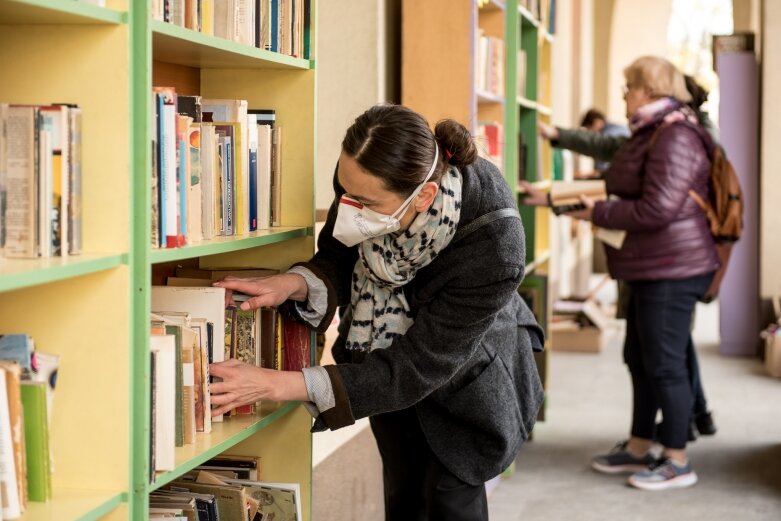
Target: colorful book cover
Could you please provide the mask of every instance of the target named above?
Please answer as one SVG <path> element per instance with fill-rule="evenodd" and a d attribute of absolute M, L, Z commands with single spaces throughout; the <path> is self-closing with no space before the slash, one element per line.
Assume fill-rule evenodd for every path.
<path fill-rule="evenodd" d="M 296 321 L 291 317 L 285 316 L 283 322 L 284 341 L 283 348 L 284 357 L 283 366 L 285 371 L 300 371 L 302 368 L 310 366 L 311 354 L 311 330 L 306 326 Z"/>
<path fill-rule="evenodd" d="M 164 232 L 161 236 L 161 241 L 165 241 L 163 245 L 168 248 L 176 248 L 179 244 L 178 236 L 179 232 L 179 203 L 177 197 L 177 133 L 176 110 L 176 94 L 174 89 L 170 87 L 155 87 L 154 89 L 158 96 L 158 103 L 162 103 L 159 130 L 158 146 L 160 153 L 160 187 L 162 203 L 160 209 Z"/>
<path fill-rule="evenodd" d="M 177 195 L 177 229 L 176 244 L 179 248 L 185 245 L 188 234 L 188 205 L 187 207 L 190 183 L 189 177 L 190 173 L 190 159 L 188 139 L 189 137 L 189 129 L 192 119 L 188 116 L 177 115 L 176 126 L 177 166 L 177 177 L 176 181 Z"/>
<path fill-rule="evenodd" d="M 188 136 L 187 140 L 189 156 L 189 187 L 187 199 L 187 243 L 198 242 L 203 239 L 202 216 L 202 182 L 201 149 L 201 133 L 200 124 L 196 123 L 190 123 L 188 130 Z"/>

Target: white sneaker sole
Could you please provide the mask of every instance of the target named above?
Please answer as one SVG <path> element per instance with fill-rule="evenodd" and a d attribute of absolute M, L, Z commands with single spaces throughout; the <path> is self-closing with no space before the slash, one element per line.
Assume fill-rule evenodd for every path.
<path fill-rule="evenodd" d="M 593 469 L 601 473 L 610 474 L 620 474 L 641 472 L 648 469 L 648 465 L 634 464 L 615 466 L 605 465 L 592 461 L 591 466 Z"/>
<path fill-rule="evenodd" d="M 698 477 L 695 471 L 677 477 L 670 480 L 659 482 L 651 482 L 634 479 L 634 475 L 628 479 L 629 485 L 639 489 L 651 491 L 659 491 L 673 489 L 684 488 L 692 486 L 698 482 Z"/>

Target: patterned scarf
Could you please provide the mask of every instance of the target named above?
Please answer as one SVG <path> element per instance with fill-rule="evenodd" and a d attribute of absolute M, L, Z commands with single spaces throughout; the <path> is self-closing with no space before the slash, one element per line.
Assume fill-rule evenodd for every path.
<path fill-rule="evenodd" d="M 431 263 L 449 243 L 454 236 L 460 216 L 462 185 L 461 173 L 451 166 L 441 180 L 439 190 L 429 210 L 418 215 L 406 231 L 383 235 L 362 242 L 358 245 L 359 257 L 353 272 L 351 297 L 352 311 L 352 320 L 346 343 L 348 349 L 367 351 L 389 347 L 395 338 L 404 334 L 414 321 L 402 287 L 414 278 L 418 270 Z"/>
<path fill-rule="evenodd" d="M 694 124 L 698 124 L 698 120 L 694 111 L 690 108 L 674 98 L 668 97 L 664 97 L 642 106 L 632 115 L 629 121 L 629 128 L 633 134 L 643 128 L 662 120 L 667 124 L 677 121 L 687 120 Z"/>

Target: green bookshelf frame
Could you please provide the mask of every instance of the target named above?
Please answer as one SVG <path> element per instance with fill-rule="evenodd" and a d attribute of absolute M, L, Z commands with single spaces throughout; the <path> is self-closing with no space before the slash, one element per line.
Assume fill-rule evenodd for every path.
<path fill-rule="evenodd" d="M 29 26 L 40 31 L 42 26 L 65 26 L 79 32 L 81 27 L 105 26 L 105 31 L 121 30 L 119 44 L 127 54 L 127 99 L 123 93 L 119 127 L 127 120 L 127 171 L 117 175 L 128 183 L 127 246 L 106 252 L 85 251 L 84 255 L 45 259 L 0 259 L 0 297 L 33 287 L 36 296 L 48 293 L 47 285 L 52 284 L 66 292 L 76 288 L 97 289 L 104 280 L 127 289 L 126 295 L 116 295 L 122 319 L 122 333 L 119 364 L 128 371 L 127 406 L 115 404 L 121 411 L 128 411 L 127 440 L 116 447 L 123 455 L 127 452 L 127 480 L 122 479 L 123 469 L 118 470 L 125 486 L 113 491 L 69 482 L 55 486 L 53 499 L 46 503 L 29 503 L 24 520 L 72 519 L 81 521 L 129 519 L 142 521 L 148 518 L 148 494 L 208 459 L 227 450 L 253 443 L 258 446 L 257 434 L 272 431 L 274 441 L 289 437 L 305 444 L 298 453 L 267 458 L 277 471 L 286 456 L 291 460 L 292 474 L 301 479 L 305 521 L 311 517 L 311 439 L 309 418 L 298 403 L 263 404 L 260 413 L 215 424 L 212 434 L 198 436 L 196 444 L 177 449 L 175 470 L 160 474 L 150 483 L 149 454 L 150 450 L 149 321 L 152 268 L 155 264 L 204 257 L 219 260 L 221 255 L 247 251 L 249 255 L 275 255 L 286 250 L 280 264 L 314 251 L 314 99 L 315 73 L 312 49 L 316 30 L 316 0 L 312 0 L 311 29 L 305 36 L 305 46 L 311 58 L 293 58 L 214 37 L 152 19 L 150 0 L 114 0 L 113 5 L 127 5 L 127 10 L 99 7 L 76 0 L 0 0 L 0 26 Z M 205 81 L 214 82 L 214 75 L 239 70 L 246 75 L 239 78 L 237 98 L 247 96 L 258 73 L 273 75 L 271 82 L 281 92 L 258 98 L 273 106 L 282 105 L 280 112 L 293 130 L 286 143 L 296 143 L 303 129 L 305 149 L 289 149 L 285 167 L 294 183 L 311 183 L 311 197 L 295 196 L 292 189 L 283 194 L 283 226 L 234 237 L 222 237 L 176 249 L 153 249 L 150 245 L 151 213 L 150 177 L 151 167 L 153 61 L 157 61 L 203 70 Z M 284 472 L 267 476 L 272 481 L 291 480 L 289 473 Z M 5 306 L 26 293 L 22 291 L 6 297 Z M 101 220 L 101 215 L 84 215 L 85 219 Z M 62 301 L 71 298 L 67 293 L 58 295 Z M 78 295 L 73 295 L 73 303 L 79 304 Z"/>

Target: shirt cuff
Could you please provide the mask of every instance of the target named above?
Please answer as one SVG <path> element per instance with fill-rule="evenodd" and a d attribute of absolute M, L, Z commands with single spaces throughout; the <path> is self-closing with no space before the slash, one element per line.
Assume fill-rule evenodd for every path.
<path fill-rule="evenodd" d="M 317 409 L 320 413 L 324 412 L 335 407 L 335 396 L 331 381 L 326 369 L 321 366 L 302 368 L 304 378 L 308 396 L 310 401 Z M 310 413 L 313 412 L 311 408 L 307 407 Z"/>
<path fill-rule="evenodd" d="M 316 276 L 308 268 L 301 266 L 294 266 L 286 272 L 301 275 L 305 280 L 307 285 L 308 291 L 307 301 L 305 303 L 295 302 L 294 304 L 301 318 L 315 328 L 321 323 L 328 309 L 328 296 L 326 284 Z"/>

